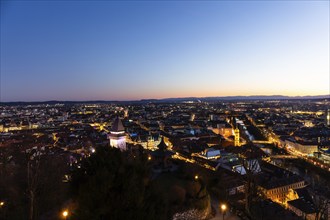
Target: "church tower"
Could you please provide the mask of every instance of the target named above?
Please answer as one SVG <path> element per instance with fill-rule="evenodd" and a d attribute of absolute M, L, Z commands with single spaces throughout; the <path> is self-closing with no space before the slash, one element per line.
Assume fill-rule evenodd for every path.
<path fill-rule="evenodd" d="M 238 128 L 237 127 L 234 131 L 235 136 L 234 139 L 234 146 L 240 146 L 240 132 Z"/>
<path fill-rule="evenodd" d="M 121 120 L 120 121 L 119 117 L 116 117 L 115 121 L 113 123 L 109 133 L 108 136 L 110 140 L 110 146 L 112 147 L 119 148 L 121 151 L 125 151 L 126 149 L 126 139 L 125 130 Z"/>
<path fill-rule="evenodd" d="M 124 118 L 128 118 L 129 114 L 129 110 L 127 109 L 125 109 L 124 114 Z"/>

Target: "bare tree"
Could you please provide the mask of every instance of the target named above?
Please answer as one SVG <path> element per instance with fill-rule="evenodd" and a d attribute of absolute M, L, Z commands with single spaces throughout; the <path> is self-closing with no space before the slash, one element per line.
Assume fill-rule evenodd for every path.
<path fill-rule="evenodd" d="M 328 211 L 330 208 L 330 187 L 328 181 L 328 179 L 320 178 L 319 176 L 315 176 L 319 178 L 312 178 L 311 188 L 309 191 L 310 196 L 311 194 L 312 201 L 314 205 L 316 216 L 315 215 L 315 220 L 317 220 L 330 219 L 329 213 Z"/>
<path fill-rule="evenodd" d="M 322 194 L 316 190 L 313 190 L 311 194 L 312 194 L 312 198 L 315 210 L 316 216 L 315 215 L 315 220 L 329 219 L 330 217 L 329 215 L 328 217 L 328 211 L 330 208 L 330 201 L 328 193 L 325 191 L 323 192 L 322 190 Z"/>
<path fill-rule="evenodd" d="M 317 196 L 317 198 L 314 198 L 314 202 L 316 209 L 316 218 L 314 219 L 318 220 L 325 219 L 329 219 L 330 217 L 329 215 L 328 217 L 328 210 L 330 207 L 330 199 L 322 196 Z"/>
<path fill-rule="evenodd" d="M 260 168 L 259 163 L 257 159 L 250 159 L 252 160 L 242 159 L 242 164 L 246 172 L 245 177 L 246 181 L 245 186 L 245 209 L 246 213 L 250 216 L 252 216 L 251 207 L 252 204 L 255 199 L 258 198 L 258 190 L 256 178 L 256 174 Z"/>
<path fill-rule="evenodd" d="M 31 220 L 35 219 L 36 214 L 36 197 L 38 186 L 39 179 L 40 175 L 40 158 L 41 154 L 39 150 L 38 149 L 36 150 L 28 151 L 27 154 L 27 189 L 29 201 L 29 220 Z"/>

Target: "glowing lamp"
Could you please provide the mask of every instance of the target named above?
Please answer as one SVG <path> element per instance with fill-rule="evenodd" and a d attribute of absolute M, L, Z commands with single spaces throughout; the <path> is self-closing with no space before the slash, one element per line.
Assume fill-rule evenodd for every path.
<path fill-rule="evenodd" d="M 228 207 L 224 204 L 221 205 L 221 210 L 224 212 L 227 208 Z"/>
<path fill-rule="evenodd" d="M 69 214 L 67 210 L 66 210 L 62 212 L 62 216 L 66 218 L 68 215 Z"/>

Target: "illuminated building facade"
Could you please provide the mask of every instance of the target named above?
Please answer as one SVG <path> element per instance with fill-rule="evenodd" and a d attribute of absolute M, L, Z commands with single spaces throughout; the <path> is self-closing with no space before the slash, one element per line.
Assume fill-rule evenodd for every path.
<path fill-rule="evenodd" d="M 223 137 L 227 138 L 231 136 L 234 136 L 234 130 L 230 124 L 226 122 L 220 122 L 218 123 L 214 123 L 211 127 L 210 125 L 208 129 L 213 131 L 216 134 L 222 135 Z"/>
<path fill-rule="evenodd" d="M 286 147 L 290 152 L 290 153 L 298 155 L 313 155 L 314 152 L 319 152 L 318 147 L 316 143 L 310 143 L 301 141 L 291 140 L 286 140 Z"/>
<path fill-rule="evenodd" d="M 124 127 L 121 120 L 120 120 L 118 116 L 113 123 L 108 136 L 110 141 L 110 146 L 112 147 L 119 148 L 121 151 L 125 151 L 126 149 L 126 136 Z"/>
<path fill-rule="evenodd" d="M 286 204 L 287 200 L 287 195 L 290 189 L 300 189 L 305 187 L 306 185 L 304 180 L 296 177 L 287 177 L 286 179 L 282 180 L 274 181 L 267 184 L 267 186 L 261 186 L 260 189 L 267 198 L 275 202 L 283 204 Z"/>
<path fill-rule="evenodd" d="M 190 117 L 190 121 L 194 121 L 195 119 L 195 114 L 193 112 Z"/>
<path fill-rule="evenodd" d="M 315 220 L 316 218 L 316 211 L 314 203 L 312 198 L 309 194 L 306 188 L 302 188 L 300 189 L 289 189 L 286 198 L 287 200 L 285 205 L 287 209 L 288 209 L 293 212 L 298 216 L 302 217 L 303 219 L 310 220 Z"/>
<path fill-rule="evenodd" d="M 326 122 L 327 126 L 330 126 L 330 109 L 327 110 L 326 118 Z"/>
<path fill-rule="evenodd" d="M 238 128 L 237 127 L 234 131 L 235 135 L 234 142 L 234 146 L 240 146 L 240 132 Z"/>

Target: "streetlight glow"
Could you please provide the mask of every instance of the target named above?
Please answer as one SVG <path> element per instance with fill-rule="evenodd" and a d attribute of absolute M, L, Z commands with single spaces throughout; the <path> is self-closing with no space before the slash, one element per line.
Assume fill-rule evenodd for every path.
<path fill-rule="evenodd" d="M 62 217 L 67 217 L 68 215 L 68 211 L 66 209 L 65 211 L 63 211 L 62 215 L 64 216 Z"/>
<path fill-rule="evenodd" d="M 225 211 L 227 207 L 225 206 L 227 205 L 223 204 L 221 206 L 221 210 L 224 211 Z"/>
<path fill-rule="evenodd" d="M 5 203 L 2 201 L 0 203 L 0 207 L 4 206 Z"/>
<path fill-rule="evenodd" d="M 195 178 L 196 181 L 199 177 L 198 176 L 198 175 L 195 175 L 194 179 Z"/>
<path fill-rule="evenodd" d="M 224 220 L 225 218 L 226 211 L 227 207 L 226 204 L 221 204 L 220 208 L 222 212 L 222 219 Z"/>

